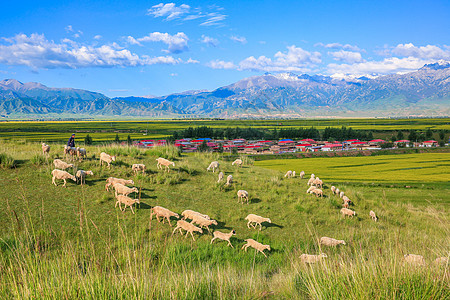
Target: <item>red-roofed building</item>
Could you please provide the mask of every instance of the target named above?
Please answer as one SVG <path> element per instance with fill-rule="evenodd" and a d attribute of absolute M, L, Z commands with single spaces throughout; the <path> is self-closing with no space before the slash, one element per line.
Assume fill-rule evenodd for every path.
<path fill-rule="evenodd" d="M 341 150 L 343 145 L 341 144 L 327 144 L 323 146 L 322 146 L 321 150 L 324 151 L 330 151 Z"/>
<path fill-rule="evenodd" d="M 437 141 L 433 140 L 428 140 L 430 141 L 426 141 L 422 142 L 423 147 L 438 147 L 439 145 L 439 143 Z"/>

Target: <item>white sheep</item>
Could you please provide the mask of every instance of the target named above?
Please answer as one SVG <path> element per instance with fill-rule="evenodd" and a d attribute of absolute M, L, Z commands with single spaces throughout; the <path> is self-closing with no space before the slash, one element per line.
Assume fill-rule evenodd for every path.
<path fill-rule="evenodd" d="M 219 166 L 219 162 L 218 161 L 214 161 L 212 162 L 211 162 L 207 169 L 207 171 L 211 170 L 211 168 L 214 174 L 216 167 L 218 170 Z"/>
<path fill-rule="evenodd" d="M 175 168 L 175 163 L 163 158 L 159 157 L 160 158 L 156 159 L 157 163 L 157 168 L 159 169 L 163 169 L 162 165 L 163 167 L 164 165 L 167 171 L 167 172 L 171 172 L 170 171 L 169 165 L 173 165 Z"/>
<path fill-rule="evenodd" d="M 134 181 L 132 180 L 127 180 L 118 178 L 110 177 L 106 179 L 107 184 L 106 182 L 105 189 L 107 191 L 109 191 L 109 186 L 116 184 L 114 183 L 119 183 L 123 185 L 134 185 Z"/>
<path fill-rule="evenodd" d="M 232 162 L 232 165 L 237 165 L 235 166 L 241 167 L 243 163 L 244 162 L 240 159 L 236 159 L 236 160 Z"/>
<path fill-rule="evenodd" d="M 374 220 L 376 222 L 378 218 L 377 217 L 374 211 L 371 210 L 369 214 L 373 221 Z"/>
<path fill-rule="evenodd" d="M 119 183 L 115 183 L 113 186 L 115 190 L 115 195 L 121 194 L 127 196 L 132 193 L 139 193 L 139 191 L 136 187 L 130 188 L 126 186 Z"/>
<path fill-rule="evenodd" d="M 284 177 L 286 178 L 290 178 L 293 177 L 293 171 L 289 170 L 289 172 L 288 170 Z"/>
<path fill-rule="evenodd" d="M 50 150 L 50 146 L 45 143 L 42 143 L 42 149 L 43 155 L 48 155 Z"/>
<path fill-rule="evenodd" d="M 449 258 L 447 257 L 440 257 L 436 258 L 433 262 L 434 264 L 439 265 L 448 265 Z"/>
<path fill-rule="evenodd" d="M 296 172 L 294 171 L 293 170 L 292 177 L 296 177 Z"/>
<path fill-rule="evenodd" d="M 223 172 L 220 172 L 218 176 L 218 181 L 216 182 L 220 183 L 220 181 L 222 181 L 224 177 L 224 176 Z"/>
<path fill-rule="evenodd" d="M 76 177 L 67 172 L 62 170 L 55 169 L 51 172 L 52 176 L 52 183 L 56 186 L 57 186 L 56 181 L 56 179 L 59 179 L 64 181 L 64 183 L 63 187 L 66 187 L 66 181 L 67 179 L 71 179 L 74 181 L 76 181 Z"/>
<path fill-rule="evenodd" d="M 243 203 L 243 199 L 246 199 L 247 204 L 249 204 L 249 195 L 247 191 L 243 190 L 239 190 L 237 193 L 238 199 L 238 203 L 240 200 L 242 205 Z"/>
<path fill-rule="evenodd" d="M 85 183 L 85 179 L 87 175 L 93 175 L 93 172 L 90 170 L 86 171 L 82 170 L 77 170 L 76 174 L 77 182 L 80 181 L 81 185 L 84 185 Z"/>
<path fill-rule="evenodd" d="M 76 150 L 77 155 L 81 162 L 82 158 L 87 158 L 87 150 L 84 148 L 77 147 Z"/>
<path fill-rule="evenodd" d="M 312 178 L 312 177 L 308 180 L 307 184 L 308 186 L 312 186 L 314 184 L 315 178 Z"/>
<path fill-rule="evenodd" d="M 330 189 L 333 194 L 335 194 L 336 188 L 335 186 L 331 186 Z"/>
<path fill-rule="evenodd" d="M 227 178 L 226 185 L 229 186 L 233 181 L 233 176 L 232 175 L 228 175 Z"/>
<path fill-rule="evenodd" d="M 102 167 L 103 163 L 103 162 L 107 163 L 107 167 L 110 168 L 110 164 L 114 161 L 116 161 L 116 156 L 112 156 L 104 152 L 101 152 L 100 157 L 100 164 Z"/>
<path fill-rule="evenodd" d="M 323 184 L 323 181 L 318 178 L 320 177 L 318 177 L 314 180 L 313 184 L 317 187 L 320 188 L 322 188 Z"/>
<path fill-rule="evenodd" d="M 202 229 L 194 225 L 183 220 L 178 220 L 177 223 L 177 225 L 172 234 L 173 235 L 177 229 L 179 230 L 181 234 L 183 234 L 182 229 L 186 230 L 186 238 L 188 234 L 189 232 L 195 242 L 195 239 L 193 235 L 193 232 L 199 232 L 200 234 L 203 232 Z"/>
<path fill-rule="evenodd" d="M 345 194 L 342 190 L 339 195 L 340 198 L 343 198 Z"/>
<path fill-rule="evenodd" d="M 315 179 L 313 178 L 315 178 L 315 174 L 312 173 L 311 176 L 311 178 Z"/>
<path fill-rule="evenodd" d="M 305 174 L 306 173 L 302 170 L 300 173 L 300 178 L 303 179 L 303 178 Z"/>
<path fill-rule="evenodd" d="M 208 215 L 202 214 L 198 212 L 191 210 L 185 210 L 180 214 L 183 216 L 182 219 L 189 219 L 193 220 L 193 216 L 196 215 L 198 215 L 206 219 L 210 220 L 210 217 Z"/>
<path fill-rule="evenodd" d="M 54 163 L 55 168 L 58 169 L 64 170 L 69 168 L 73 168 L 73 164 L 69 164 L 59 159 L 54 159 L 53 163 Z"/>
<path fill-rule="evenodd" d="M 236 234 L 235 230 L 233 230 L 229 233 L 223 233 L 219 231 L 214 231 L 213 233 L 213 237 L 210 243 L 211 245 L 215 239 L 218 239 L 229 242 L 228 243 L 228 246 L 230 246 L 233 248 L 234 248 L 230 241 L 231 236 Z"/>
<path fill-rule="evenodd" d="M 252 239 L 246 239 L 247 244 L 243 245 L 242 249 L 244 249 L 245 247 L 245 251 L 247 251 L 247 247 L 251 247 L 262 253 L 266 258 L 268 256 L 263 252 L 266 248 L 269 251 L 271 251 L 270 245 L 264 245 Z"/>
<path fill-rule="evenodd" d="M 133 164 L 132 167 L 132 172 L 133 170 L 134 174 L 136 174 L 141 171 L 142 171 L 142 174 L 145 174 L 146 167 L 145 164 Z"/>
<path fill-rule="evenodd" d="M 346 245 L 346 242 L 343 240 L 338 240 L 333 238 L 327 237 L 321 237 L 319 243 L 319 244 L 327 246 L 336 246 L 340 244 L 345 245 Z"/>
<path fill-rule="evenodd" d="M 322 253 L 320 255 L 316 255 L 304 254 L 301 255 L 300 258 L 303 263 L 309 263 L 307 264 L 315 263 L 319 261 L 323 258 L 326 258 L 327 256 L 326 254 Z"/>
<path fill-rule="evenodd" d="M 152 221 L 152 216 L 155 215 L 156 215 L 156 219 L 160 222 L 159 216 L 160 217 L 162 218 L 162 223 L 164 223 L 164 219 L 168 219 L 167 220 L 170 226 L 172 226 L 170 222 L 170 217 L 174 217 L 179 218 L 179 215 L 163 207 L 159 206 L 156 206 L 151 209 L 150 221 L 151 219 Z"/>
<path fill-rule="evenodd" d="M 192 219 L 191 223 L 193 224 L 197 224 L 200 228 L 206 227 L 206 229 L 210 232 L 209 226 L 214 225 L 218 225 L 217 221 L 209 219 L 207 219 L 199 215 L 195 214 L 193 216 L 192 214 Z"/>
<path fill-rule="evenodd" d="M 250 214 L 244 219 L 247 220 L 248 220 L 247 226 L 249 229 L 251 225 L 255 230 L 257 225 L 261 226 L 260 227 L 260 231 L 262 229 L 262 225 L 261 224 L 265 222 L 270 223 L 271 223 L 271 220 L 268 218 L 262 217 L 254 214 Z M 254 225 L 251 223 L 255 223 Z"/>
<path fill-rule="evenodd" d="M 352 219 L 355 214 L 356 216 L 356 212 L 347 208 L 343 207 L 345 208 L 343 208 L 340 210 L 341 214 L 345 217 L 346 216 L 350 216 Z"/>
<path fill-rule="evenodd" d="M 310 186 L 306 192 L 307 193 L 312 193 L 313 190 L 317 188 L 314 186 Z"/>
<path fill-rule="evenodd" d="M 73 161 L 73 157 L 77 155 L 77 149 L 75 147 L 71 147 L 67 145 L 65 145 L 64 148 L 64 156 L 70 155 Z"/>
<path fill-rule="evenodd" d="M 404 261 L 409 264 L 419 266 L 423 266 L 426 264 L 423 256 L 421 255 L 411 254 L 408 254 L 404 255 Z"/>
<path fill-rule="evenodd" d="M 316 196 L 317 197 L 323 197 L 323 191 L 321 189 L 315 188 L 316 189 L 312 190 L 312 194 L 313 192 Z"/>
<path fill-rule="evenodd" d="M 119 208 L 121 211 L 125 212 L 126 208 L 129 207 L 134 215 L 134 212 L 132 206 L 132 205 L 136 203 L 140 203 L 140 200 L 138 199 L 133 199 L 127 196 L 123 195 L 116 195 L 117 202 L 116 202 L 115 206 L 116 208 L 118 203 L 119 204 Z M 124 204 L 124 209 L 122 211 L 121 205 L 122 204 Z"/>
<path fill-rule="evenodd" d="M 339 188 L 336 188 L 335 193 L 335 194 L 339 196 L 340 192 Z"/>

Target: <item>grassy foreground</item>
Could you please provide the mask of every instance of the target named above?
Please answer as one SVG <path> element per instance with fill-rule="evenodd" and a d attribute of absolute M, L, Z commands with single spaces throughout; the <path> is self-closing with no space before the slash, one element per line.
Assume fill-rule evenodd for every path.
<path fill-rule="evenodd" d="M 431 263 L 435 258 L 449 255 L 450 235 L 448 168 L 449 155 L 440 153 L 370 157 L 326 158 L 261 162 L 257 164 L 270 163 L 273 170 L 257 166 L 247 159 L 244 168 L 236 169 L 215 154 L 197 154 L 180 158 L 174 148 L 148 150 L 101 146 L 88 148 L 88 160 L 76 163 L 75 169 L 93 170 L 94 176 L 87 178 L 87 186 L 81 187 L 70 181 L 67 188 L 52 186 L 50 172 L 54 167 L 40 153 L 40 144 L 1 142 L 0 153 L 7 154 L 0 161 L 1 202 L 4 208 L 0 212 L 0 298 L 96 299 L 101 298 L 220 299 L 449 299 L 449 266 L 438 266 Z M 220 223 L 215 228 L 225 233 L 235 228 L 237 234 L 232 240 L 234 249 L 219 241 L 210 244 L 211 234 L 196 235 L 196 241 L 172 234 L 173 227 L 149 219 L 150 207 L 160 205 L 179 213 L 186 209 L 193 209 L 209 215 Z M 124 213 L 114 208 L 113 194 L 104 190 L 105 179 L 110 176 L 132 178 L 140 189 L 141 202 L 134 216 L 129 210 Z M 284 179 L 284 172 L 289 169 L 314 173 L 323 179 L 325 196 L 322 200 L 306 194 L 306 180 L 298 178 Z M 329 192 L 330 185 L 336 185 L 353 200 L 357 217 L 345 220 L 339 215 L 340 200 Z M 217 183 L 217 173 L 207 173 L 206 168 L 212 160 L 219 160 L 225 175 L 232 174 L 235 182 L 229 187 Z M 249 212 L 271 218 L 272 222 L 261 231 L 247 228 L 244 218 Z M 272 249 L 267 258 L 251 249 L 247 252 L 240 249 L 248 237 L 270 245 Z M 407 252 L 425 256 L 427 267 L 406 266 L 401 259 Z M 317 254 L 321 251 L 329 256 L 320 263 L 308 266 L 301 263 L 298 258 L 302 253 Z M 347 245 L 335 248 L 318 247 L 317 240 L 322 235 L 346 240 Z M 101 150 L 118 156 L 118 160 L 110 170 L 100 167 L 97 159 Z M 157 171 L 155 159 L 160 156 L 174 159 L 176 166 L 170 173 Z M 236 193 L 239 189 L 248 190 L 252 202 L 248 205 L 238 204 Z M 147 175 L 131 175 L 131 163 L 145 163 L 148 169 Z M 61 155 L 62 146 L 52 145 L 51 159 Z M 373 209 L 379 216 L 379 223 L 372 222 L 367 214 Z M 400 170 L 420 164 L 424 169 Z M 12 157 L 15 161 L 12 168 L 5 157 Z"/>

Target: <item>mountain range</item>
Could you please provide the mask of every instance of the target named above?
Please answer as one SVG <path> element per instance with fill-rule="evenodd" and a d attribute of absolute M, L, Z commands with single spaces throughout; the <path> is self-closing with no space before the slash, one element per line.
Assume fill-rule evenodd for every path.
<path fill-rule="evenodd" d="M 203 90 L 180 93 L 159 97 L 148 96 L 144 97 L 132 97 L 110 98 L 102 94 L 85 90 L 68 88 L 50 88 L 39 83 L 22 83 L 14 79 L 0 80 L 0 117 L 38 117 L 42 118 L 60 115 L 70 116 L 119 117 L 152 117 L 159 118 L 182 117 L 249 118 L 270 118 L 339 117 L 394 117 L 417 116 L 450 116 L 450 62 L 440 61 L 435 63 L 425 65 L 417 71 L 403 74 L 393 74 L 371 78 L 367 77 L 358 77 L 336 78 L 328 76 L 287 73 L 272 74 L 268 73 L 243 79 L 235 83 L 209 91 Z"/>

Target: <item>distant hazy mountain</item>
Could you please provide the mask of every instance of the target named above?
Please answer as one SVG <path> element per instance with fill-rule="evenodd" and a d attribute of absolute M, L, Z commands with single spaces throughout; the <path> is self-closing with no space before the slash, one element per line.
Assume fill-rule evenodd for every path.
<path fill-rule="evenodd" d="M 357 78 L 336 79 L 328 76 L 286 73 L 274 74 L 267 73 L 263 75 L 250 77 L 212 91 L 191 91 L 160 97 L 128 97 L 111 99 L 99 93 L 67 88 L 62 89 L 50 88 L 38 83 L 22 83 L 13 79 L 0 81 L 0 115 L 41 114 L 57 113 L 113 116 L 147 116 L 151 117 L 172 116 L 203 116 L 229 118 L 250 117 L 254 118 L 267 117 L 302 117 L 335 116 L 363 117 L 376 116 L 450 116 L 450 62 L 440 61 L 435 63 L 426 65 L 412 73 L 387 75 L 374 78 L 363 77 Z"/>

